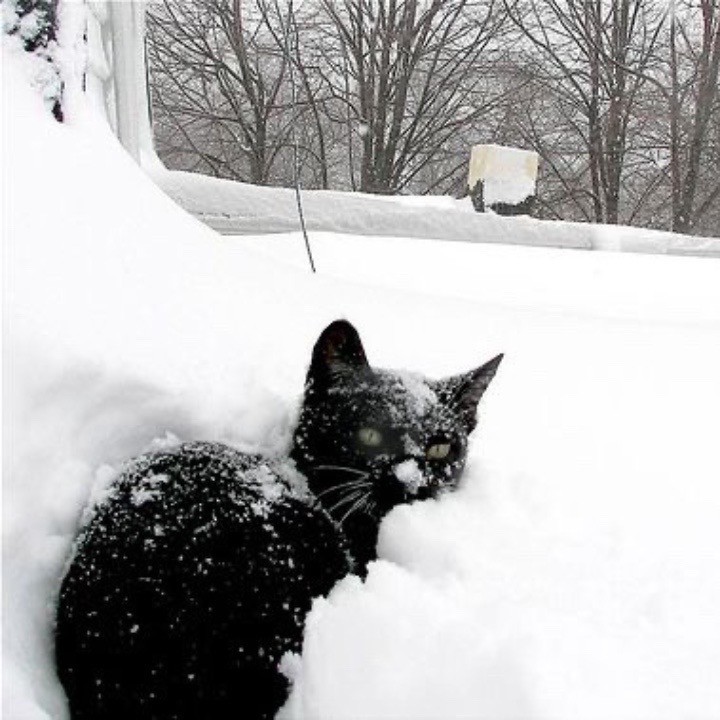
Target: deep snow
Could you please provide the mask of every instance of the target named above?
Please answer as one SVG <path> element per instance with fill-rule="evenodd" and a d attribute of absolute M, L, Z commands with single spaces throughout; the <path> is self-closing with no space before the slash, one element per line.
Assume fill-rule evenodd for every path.
<path fill-rule="evenodd" d="M 720 399 L 720 266 L 713 260 L 623 255 L 384 238 L 313 236 L 320 274 L 312 277 L 303 264 L 300 236 L 222 239 L 180 210 L 134 165 L 100 121 L 80 105 L 67 127 L 53 123 L 21 77 L 17 57 L 6 55 L 3 88 L 3 180 L 4 292 L 3 714 L 9 718 L 64 718 L 64 701 L 51 664 L 52 600 L 84 506 L 123 460 L 167 438 L 224 440 L 242 448 L 278 451 L 286 444 L 313 340 L 329 320 L 344 315 L 358 325 L 372 364 L 407 368 L 438 376 L 469 369 L 504 350 L 505 362 L 484 400 L 463 487 L 454 496 L 395 510 L 382 527 L 381 556 L 364 583 L 348 577 L 309 616 L 303 655 L 284 664 L 297 683 L 284 718 L 717 718 L 720 712 L 720 455 L 717 451 Z"/>

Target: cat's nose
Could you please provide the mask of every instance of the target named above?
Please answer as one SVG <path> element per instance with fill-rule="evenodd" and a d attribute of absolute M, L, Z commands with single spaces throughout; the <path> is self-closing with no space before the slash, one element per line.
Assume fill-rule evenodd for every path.
<path fill-rule="evenodd" d="M 412 495 L 417 495 L 418 491 L 427 484 L 427 480 L 419 464 L 418 459 L 411 457 L 394 466 L 394 475 L 408 493 Z"/>

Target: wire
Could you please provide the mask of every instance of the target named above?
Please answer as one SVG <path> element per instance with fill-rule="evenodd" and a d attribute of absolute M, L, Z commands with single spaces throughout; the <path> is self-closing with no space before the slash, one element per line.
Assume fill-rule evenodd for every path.
<path fill-rule="evenodd" d="M 295 43 L 297 48 L 298 34 L 297 25 L 295 21 L 293 0 L 289 0 L 287 15 L 287 19 L 283 22 L 281 11 L 277 0 L 274 3 L 280 21 L 283 27 L 286 60 L 288 64 L 291 93 L 292 121 L 291 133 L 293 148 L 293 173 L 296 203 L 298 215 L 308 257 L 312 272 L 316 274 L 316 270 L 307 230 L 301 193 L 300 182 L 299 149 L 297 134 L 297 94 L 291 49 L 291 27 L 295 38 Z"/>

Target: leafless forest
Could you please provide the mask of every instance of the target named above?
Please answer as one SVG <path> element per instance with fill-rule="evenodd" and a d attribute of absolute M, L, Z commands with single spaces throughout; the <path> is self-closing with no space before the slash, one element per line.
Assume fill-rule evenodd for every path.
<path fill-rule="evenodd" d="M 258 184 L 289 185 L 293 182 L 293 149 L 297 146 L 302 187 L 354 190 L 373 193 L 464 194 L 470 145 L 496 143 L 537 150 L 540 156 L 537 215 L 548 218 L 637 225 L 703 234 L 720 234 L 720 0 L 295 0 L 167 0 L 149 5 L 148 52 L 156 146 L 167 166 Z"/>

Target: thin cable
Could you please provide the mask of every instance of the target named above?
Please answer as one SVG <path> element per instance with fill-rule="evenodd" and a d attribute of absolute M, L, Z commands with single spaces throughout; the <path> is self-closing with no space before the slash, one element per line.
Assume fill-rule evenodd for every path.
<path fill-rule="evenodd" d="M 300 185 L 299 147 L 296 128 L 297 124 L 297 95 L 290 42 L 292 26 L 296 47 L 298 39 L 298 32 L 293 9 L 293 0 L 289 0 L 287 19 L 283 24 L 282 15 L 279 7 L 278 0 L 275 0 L 275 5 L 278 16 L 283 27 L 286 60 L 288 64 L 291 93 L 292 121 L 291 134 L 293 146 L 293 172 L 296 202 L 298 215 L 308 257 L 312 272 L 317 273 L 310 245 L 309 237 L 307 231 L 302 200 Z"/>

